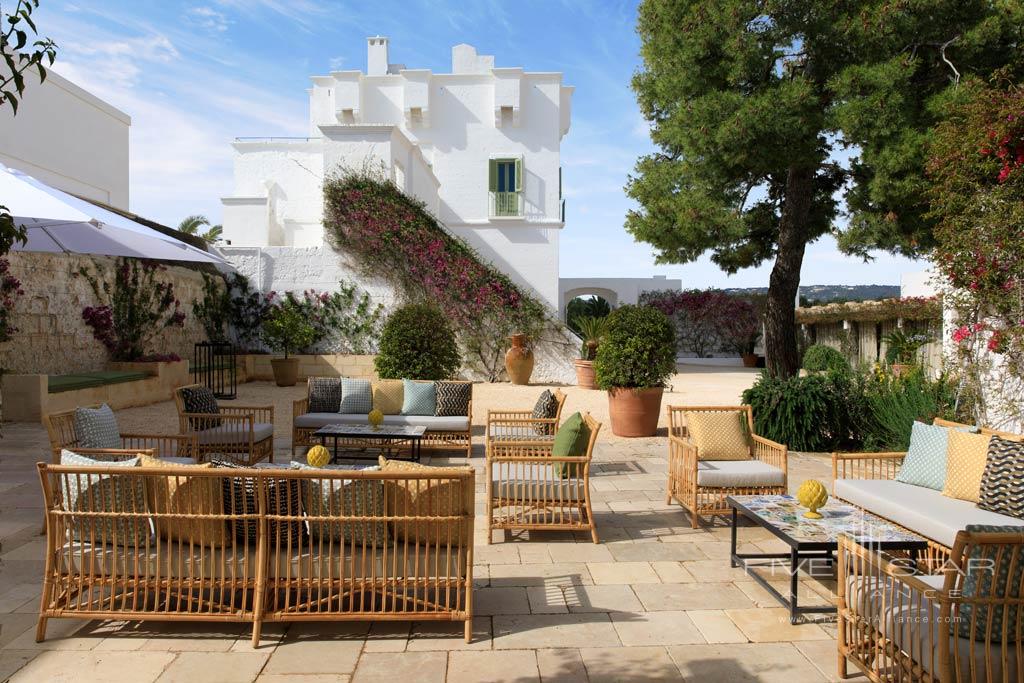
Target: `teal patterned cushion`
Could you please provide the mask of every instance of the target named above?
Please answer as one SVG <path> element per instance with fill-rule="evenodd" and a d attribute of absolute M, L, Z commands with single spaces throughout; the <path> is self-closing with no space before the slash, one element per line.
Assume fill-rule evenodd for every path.
<path fill-rule="evenodd" d="M 946 471 L 948 431 L 945 427 L 930 425 L 915 421 L 913 424 L 909 449 L 900 469 L 896 476 L 897 481 L 941 491 L 945 483 Z"/>
<path fill-rule="evenodd" d="M 965 570 L 961 593 L 964 599 L 994 597 L 1017 599 L 1022 597 L 1021 588 L 1024 578 L 1024 546 L 1016 545 L 1000 553 L 994 552 L 996 548 L 975 546 L 965 561 Z M 1018 638 L 1018 607 L 1014 605 L 993 605 L 991 616 L 988 605 L 965 603 L 961 605 L 958 619 L 951 625 L 961 637 L 983 641 L 987 632 L 992 634 L 992 642 L 1002 642 L 1003 621 L 1007 621 L 1007 638 L 1011 643 Z M 1024 533 L 1024 526 L 976 525 L 967 525 L 965 530 L 969 532 L 1001 532 Z M 991 618 L 991 628 L 987 622 Z M 975 625 L 972 634 L 972 621 Z"/>
<path fill-rule="evenodd" d="M 71 512 L 114 513 L 131 513 L 131 515 L 88 516 L 80 515 L 70 517 L 71 539 L 102 545 L 137 546 L 145 544 L 151 533 L 143 479 L 139 477 L 118 477 L 107 474 L 70 474 L 61 478 L 63 509 Z M 61 454 L 60 464 L 81 467 L 120 467 L 131 468 L 139 465 L 139 457 L 117 461 L 100 461 L 64 449 Z M 148 513 L 144 517 L 135 513 Z"/>
<path fill-rule="evenodd" d="M 436 410 L 437 400 L 436 386 L 434 382 L 420 382 L 404 379 L 404 400 L 401 413 L 405 415 L 425 415 L 433 416 Z"/>
<path fill-rule="evenodd" d="M 341 400 L 338 412 L 342 414 L 368 414 L 373 408 L 372 388 L 370 380 L 342 378 L 341 382 L 342 392 Z"/>
<path fill-rule="evenodd" d="M 77 408 L 74 415 L 74 425 L 79 447 L 91 449 L 114 449 L 121 448 L 121 440 L 118 425 L 114 414 L 109 406 L 105 403 L 98 408 Z"/>

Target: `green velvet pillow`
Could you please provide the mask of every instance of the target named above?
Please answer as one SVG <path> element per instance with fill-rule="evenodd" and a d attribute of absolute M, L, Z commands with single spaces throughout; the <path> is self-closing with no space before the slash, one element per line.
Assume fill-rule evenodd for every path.
<path fill-rule="evenodd" d="M 590 437 L 590 430 L 580 413 L 576 412 L 566 419 L 558 429 L 556 433 L 552 448 L 552 457 L 585 457 Z M 568 478 L 577 474 L 577 463 L 563 463 L 554 463 L 553 467 L 555 474 L 560 478 Z"/>

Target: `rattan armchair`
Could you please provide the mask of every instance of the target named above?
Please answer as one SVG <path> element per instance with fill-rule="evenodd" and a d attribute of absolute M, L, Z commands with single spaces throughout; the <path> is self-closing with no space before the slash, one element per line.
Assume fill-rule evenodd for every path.
<path fill-rule="evenodd" d="M 219 413 L 190 413 L 186 411 L 182 391 L 186 389 L 200 388 L 201 384 L 180 387 L 173 392 L 179 419 L 179 427 L 182 433 L 195 434 L 197 441 L 197 448 L 201 459 L 208 459 L 210 455 L 223 456 L 240 464 L 251 465 L 265 459 L 273 463 L 274 447 L 273 435 L 274 421 L 274 405 L 261 406 L 218 405 Z"/>
<path fill-rule="evenodd" d="M 593 542 L 598 543 L 599 539 L 592 511 L 589 483 L 593 450 L 601 425 L 588 412 L 583 417 L 590 433 L 585 455 L 576 457 L 556 457 L 552 456 L 553 438 L 516 441 L 489 440 L 486 456 L 486 484 L 487 544 L 492 543 L 492 530 L 539 530 L 589 531 Z M 562 468 L 562 473 L 556 472 L 556 464 Z"/>
<path fill-rule="evenodd" d="M 65 449 L 100 460 L 117 460 L 143 453 L 163 458 L 197 458 L 199 453 L 195 434 L 154 434 L 124 433 L 120 434 L 121 443 L 120 448 L 108 449 L 82 448 L 75 424 L 75 410 L 68 410 L 43 416 L 43 422 L 48 434 L 54 464 L 59 464 L 61 451 Z"/>
<path fill-rule="evenodd" d="M 560 389 L 556 389 L 553 395 L 558 406 L 553 418 L 534 418 L 531 410 L 488 410 L 486 425 L 485 445 L 487 453 L 491 451 L 492 443 L 498 443 L 502 447 L 514 446 L 518 444 L 531 444 L 537 441 L 547 441 L 552 440 L 559 424 L 566 396 Z"/>
<path fill-rule="evenodd" d="M 838 677 L 847 678 L 849 662 L 873 681 L 1009 683 L 1024 679 L 1024 527 L 1017 531 L 959 531 L 949 559 L 938 574 L 918 574 L 908 561 L 875 551 L 842 536 L 838 541 Z"/>
<path fill-rule="evenodd" d="M 786 493 L 788 477 L 788 447 L 755 434 L 751 406 L 667 406 L 669 432 L 669 459 L 666 503 L 671 503 L 674 498 L 690 515 L 692 528 L 698 528 L 701 516 L 726 515 L 729 511 L 725 498 L 732 495 L 770 495 Z M 701 453 L 689 436 L 685 422 L 686 412 L 740 412 L 748 429 L 750 461 L 757 466 L 766 465 L 781 471 L 781 480 L 769 485 L 753 483 L 758 479 L 753 477 L 746 484 L 740 476 L 728 485 L 719 480 L 709 485 L 703 481 L 712 479 L 705 474 L 709 461 L 704 461 L 705 467 L 701 467 Z"/>

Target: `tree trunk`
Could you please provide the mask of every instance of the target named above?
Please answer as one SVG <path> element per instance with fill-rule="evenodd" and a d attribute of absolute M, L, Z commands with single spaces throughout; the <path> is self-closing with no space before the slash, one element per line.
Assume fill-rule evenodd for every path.
<path fill-rule="evenodd" d="M 807 241 L 805 227 L 814 193 L 814 169 L 790 167 L 787 174 L 785 199 L 783 203 L 775 263 L 770 277 L 765 318 L 766 369 L 770 375 L 785 378 L 797 374 L 800 366 L 796 334 L 795 309 L 803 260 Z"/>

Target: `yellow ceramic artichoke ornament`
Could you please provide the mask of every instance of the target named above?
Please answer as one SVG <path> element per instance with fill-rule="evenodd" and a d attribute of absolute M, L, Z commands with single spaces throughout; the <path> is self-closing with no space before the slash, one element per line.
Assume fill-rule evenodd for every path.
<path fill-rule="evenodd" d="M 315 445 L 308 450 L 306 458 L 309 465 L 316 468 L 321 468 L 327 465 L 330 460 L 330 455 L 328 450 L 322 445 Z"/>
<path fill-rule="evenodd" d="M 802 483 L 797 492 L 796 497 L 799 503 L 809 509 L 804 513 L 803 517 L 814 519 L 819 519 L 823 517 L 817 510 L 825 505 L 829 497 L 826 487 L 819 480 L 809 479 Z"/>
<path fill-rule="evenodd" d="M 368 422 L 375 430 L 379 428 L 383 421 L 383 416 L 382 412 L 378 409 L 372 409 L 368 414 Z"/>

